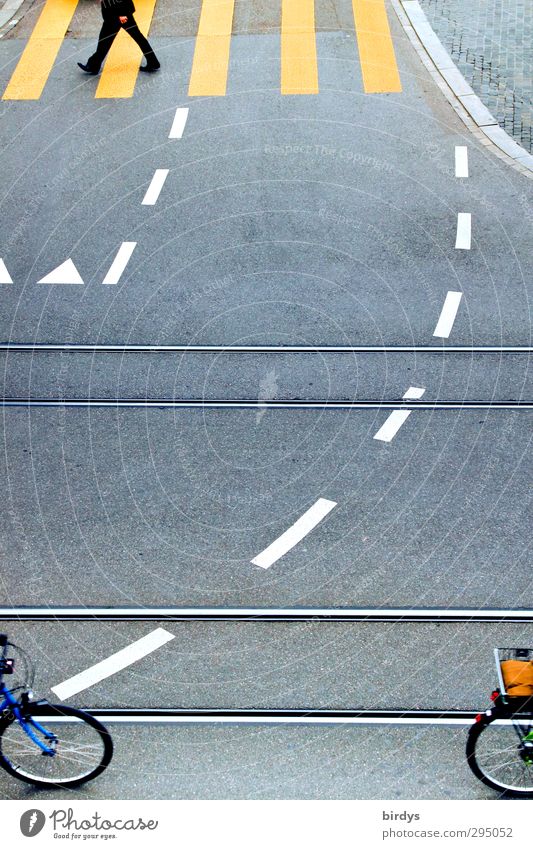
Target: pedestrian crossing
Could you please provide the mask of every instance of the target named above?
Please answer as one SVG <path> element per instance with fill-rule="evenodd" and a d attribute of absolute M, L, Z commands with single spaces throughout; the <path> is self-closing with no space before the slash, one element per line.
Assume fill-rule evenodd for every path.
<path fill-rule="evenodd" d="M 41 13 L 3 94 L 2 100 L 38 100 L 42 94 L 78 4 L 78 0 L 45 0 Z M 235 0 L 202 0 L 188 89 L 189 97 L 213 97 L 226 95 L 228 79 L 231 72 L 231 45 Z M 304 95 L 319 93 L 319 82 L 314 3 L 322 0 L 281 0 L 280 43 L 280 90 L 282 95 Z M 359 57 L 354 50 L 354 62 L 360 62 L 365 93 L 401 92 L 401 85 L 385 0 L 351 0 Z M 140 48 L 122 30 L 114 42 L 96 86 L 95 97 L 101 99 L 131 98 L 134 94 L 141 58 Z M 136 0 L 136 19 L 142 32 L 149 32 L 157 0 Z"/>

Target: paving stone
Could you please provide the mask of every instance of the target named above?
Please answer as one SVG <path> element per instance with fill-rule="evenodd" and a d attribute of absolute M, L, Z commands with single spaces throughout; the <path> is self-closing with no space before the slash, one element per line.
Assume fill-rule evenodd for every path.
<path fill-rule="evenodd" d="M 529 153 L 533 152 L 533 29 L 533 3 L 516 0 L 420 0 L 420 4 L 433 28 L 468 83 L 505 130 Z"/>

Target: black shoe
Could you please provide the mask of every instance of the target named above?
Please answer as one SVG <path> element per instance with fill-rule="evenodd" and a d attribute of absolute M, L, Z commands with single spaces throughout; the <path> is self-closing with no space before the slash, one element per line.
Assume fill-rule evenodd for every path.
<path fill-rule="evenodd" d="M 92 75 L 97 75 L 98 71 L 91 68 L 86 64 L 80 63 L 82 62 L 77 62 L 77 65 L 86 73 Z"/>
<path fill-rule="evenodd" d="M 149 73 L 157 72 L 160 68 L 161 67 L 159 63 L 157 64 L 151 64 L 141 65 L 140 67 L 140 71 L 144 72 Z"/>

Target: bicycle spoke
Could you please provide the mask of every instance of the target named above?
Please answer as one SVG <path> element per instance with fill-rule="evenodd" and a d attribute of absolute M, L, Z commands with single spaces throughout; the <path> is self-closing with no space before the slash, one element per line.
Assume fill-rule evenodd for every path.
<path fill-rule="evenodd" d="M 13 768 L 28 780 L 43 781 L 47 783 L 62 783 L 81 780 L 99 767 L 104 755 L 104 742 L 98 730 L 88 723 L 81 721 L 63 725 L 54 736 L 54 740 L 50 741 L 33 723 L 33 734 L 46 745 L 53 749 L 54 755 L 47 755 L 27 733 L 23 725 L 17 721 L 9 725 L 0 739 L 1 751 Z"/>
<path fill-rule="evenodd" d="M 500 771 L 512 765 L 522 765 L 518 759 L 514 758 L 506 762 L 496 764 L 490 768 L 494 771 Z M 487 766 L 491 766 L 488 763 Z"/>
<path fill-rule="evenodd" d="M 524 762 L 521 743 L 529 732 L 532 723 L 520 723 L 514 722 L 510 724 L 489 723 L 481 732 L 476 742 L 475 755 L 475 761 L 482 774 L 490 781 L 503 790 L 513 790 L 528 793 L 533 791 L 533 771 L 530 765 Z"/>

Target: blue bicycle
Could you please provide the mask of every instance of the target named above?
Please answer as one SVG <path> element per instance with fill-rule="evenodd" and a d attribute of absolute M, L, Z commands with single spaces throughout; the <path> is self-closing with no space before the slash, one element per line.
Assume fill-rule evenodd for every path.
<path fill-rule="evenodd" d="M 52 705 L 44 700 L 34 701 L 31 689 L 34 677 L 34 669 L 31 660 L 23 650 L 9 642 L 5 634 L 0 634 L 0 766 L 13 776 L 25 782 L 41 787 L 72 788 L 90 780 L 101 774 L 111 762 L 113 746 L 110 734 L 98 720 L 83 711 L 64 705 Z M 19 655 L 22 668 L 21 683 L 10 688 L 3 682 L 3 677 L 15 674 L 15 658 L 7 656 L 9 647 Z"/>

